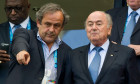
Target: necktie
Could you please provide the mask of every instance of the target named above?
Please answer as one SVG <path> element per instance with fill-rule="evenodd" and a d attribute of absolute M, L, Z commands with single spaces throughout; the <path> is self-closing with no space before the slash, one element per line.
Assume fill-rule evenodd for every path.
<path fill-rule="evenodd" d="M 100 68 L 101 57 L 99 53 L 102 49 L 103 51 L 103 48 L 99 47 L 98 47 L 93 48 L 97 51 L 96 52 L 95 56 L 92 61 L 89 67 L 89 69 L 93 82 L 95 83 L 96 80 L 98 76 L 99 66 Z"/>
<path fill-rule="evenodd" d="M 134 28 L 136 24 L 135 18 L 138 13 L 134 11 L 132 12 L 131 13 L 131 18 L 125 30 L 122 40 L 121 44 L 124 45 L 129 45 L 130 43 L 130 39 Z"/>
<path fill-rule="evenodd" d="M 21 27 L 20 23 L 19 25 L 14 25 L 13 33 L 14 33 L 16 29 Z"/>

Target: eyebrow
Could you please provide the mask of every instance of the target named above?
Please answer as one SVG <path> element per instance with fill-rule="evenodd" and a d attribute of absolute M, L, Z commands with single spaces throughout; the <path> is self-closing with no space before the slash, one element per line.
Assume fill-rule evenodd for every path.
<path fill-rule="evenodd" d="M 104 22 L 102 20 L 99 20 L 95 21 L 96 23 L 100 22 Z M 86 23 L 93 23 L 93 21 L 89 21 Z"/>

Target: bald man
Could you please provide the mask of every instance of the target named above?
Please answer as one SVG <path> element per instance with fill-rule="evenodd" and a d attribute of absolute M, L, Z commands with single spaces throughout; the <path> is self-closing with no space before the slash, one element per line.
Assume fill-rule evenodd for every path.
<path fill-rule="evenodd" d="M 136 58 L 135 51 L 132 49 L 125 46 L 119 45 L 120 44 L 115 44 L 109 41 L 108 37 L 110 36 L 112 27 L 112 21 L 110 15 L 107 14 L 101 11 L 95 11 L 90 14 L 86 20 L 85 24 L 86 28 L 87 36 L 90 41 L 89 45 L 83 46 L 74 50 L 71 56 L 71 62 L 70 62 L 72 67 L 73 83 L 71 84 L 140 84 L 139 74 L 137 69 L 136 63 Z"/>

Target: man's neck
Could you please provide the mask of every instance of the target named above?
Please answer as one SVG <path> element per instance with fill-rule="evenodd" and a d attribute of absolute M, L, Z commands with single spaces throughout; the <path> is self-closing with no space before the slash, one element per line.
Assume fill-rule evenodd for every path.
<path fill-rule="evenodd" d="M 51 49 L 54 43 L 55 42 L 51 43 L 46 43 L 49 49 L 49 53 Z"/>

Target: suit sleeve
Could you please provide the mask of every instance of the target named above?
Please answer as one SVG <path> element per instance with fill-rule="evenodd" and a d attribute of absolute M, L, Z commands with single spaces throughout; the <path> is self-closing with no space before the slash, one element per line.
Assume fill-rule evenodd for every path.
<path fill-rule="evenodd" d="M 12 44 L 11 50 L 13 55 L 16 56 L 18 53 L 19 52 L 23 50 L 28 51 L 29 49 L 29 39 L 30 37 L 28 33 L 28 30 L 21 28 L 19 29 L 17 29 L 14 34 Z"/>
<path fill-rule="evenodd" d="M 129 58 L 127 62 L 127 74 L 128 72 L 127 76 L 129 81 L 128 80 L 128 84 L 140 84 L 140 74 L 138 70 L 138 68 L 136 64 L 137 64 L 135 51 L 133 49 L 129 54 Z"/>

